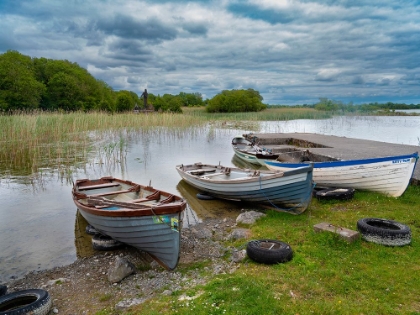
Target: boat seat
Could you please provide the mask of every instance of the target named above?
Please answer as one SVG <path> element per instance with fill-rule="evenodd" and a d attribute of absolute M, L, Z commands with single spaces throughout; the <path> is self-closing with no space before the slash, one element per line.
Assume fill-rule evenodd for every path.
<path fill-rule="evenodd" d="M 174 195 L 170 195 L 159 203 L 163 204 L 168 203 L 174 201 L 175 197 Z"/>
<path fill-rule="evenodd" d="M 159 200 L 160 196 L 160 192 L 159 191 L 155 191 L 154 193 L 143 198 L 135 199 L 134 199 L 129 202 L 134 203 L 139 203 L 149 201 Z"/>
<path fill-rule="evenodd" d="M 202 168 L 204 169 L 199 169 L 190 171 L 188 172 L 192 175 L 201 175 L 205 173 L 212 173 L 216 171 L 216 169 L 210 168 L 206 168 L 208 169 Z"/>
<path fill-rule="evenodd" d="M 112 183 L 96 184 L 98 185 L 81 186 L 79 187 L 79 191 L 85 190 L 98 189 L 104 188 L 115 187 L 122 186 L 119 183 L 115 182 L 110 182 Z"/>
<path fill-rule="evenodd" d="M 97 194 L 87 195 L 90 197 L 94 197 L 107 196 L 116 194 L 129 193 L 134 191 L 129 189 L 127 190 L 114 191 L 102 193 Z"/>

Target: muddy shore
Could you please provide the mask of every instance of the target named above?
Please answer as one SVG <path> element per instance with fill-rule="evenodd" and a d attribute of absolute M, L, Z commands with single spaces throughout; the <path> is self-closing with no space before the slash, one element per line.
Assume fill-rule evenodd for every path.
<path fill-rule="evenodd" d="M 66 314 L 70 315 L 83 314 L 93 314 L 102 309 L 115 310 L 123 310 L 133 303 L 138 304 L 162 294 L 171 294 L 173 291 L 187 289 L 206 282 L 208 278 L 215 274 L 234 272 L 241 265 L 230 260 L 229 253 L 237 250 L 233 248 L 227 248 L 222 245 L 223 241 L 229 238 L 232 230 L 236 225 L 235 219 L 231 218 L 208 219 L 203 222 L 191 227 L 183 229 L 181 237 L 181 249 L 179 265 L 174 271 L 168 271 L 159 266 L 148 254 L 130 247 L 119 250 L 106 252 L 96 252 L 93 256 L 79 259 L 70 265 L 28 274 L 24 278 L 7 282 L 8 293 L 20 290 L 27 289 L 41 288 L 48 291 L 53 302 L 51 314 Z M 136 272 L 118 283 L 110 283 L 107 276 L 109 268 L 115 261 L 117 256 L 123 257 L 133 263 L 136 268 Z M 209 261 L 204 270 L 193 268 L 183 268 L 204 260 Z"/>

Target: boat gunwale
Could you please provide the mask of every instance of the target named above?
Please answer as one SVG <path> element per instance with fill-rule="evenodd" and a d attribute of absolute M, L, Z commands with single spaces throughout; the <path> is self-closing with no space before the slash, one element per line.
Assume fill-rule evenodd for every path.
<path fill-rule="evenodd" d="M 185 199 L 179 196 L 148 186 L 138 184 L 131 181 L 110 177 L 103 177 L 96 180 L 84 179 L 77 180 L 73 187 L 72 194 L 75 205 L 81 210 L 85 211 L 94 215 L 112 217 L 136 217 L 180 213 L 185 210 L 187 203 Z M 174 196 L 174 201 L 167 203 L 158 203 L 151 205 L 142 205 L 145 207 L 139 209 L 131 208 L 124 208 L 122 205 L 120 209 L 110 210 L 96 208 L 93 206 L 84 204 L 79 200 L 89 200 L 89 197 L 92 196 L 78 190 L 79 187 L 83 187 L 83 182 L 86 186 L 94 181 L 100 183 L 105 181 L 110 182 L 119 182 L 132 187 L 126 190 L 120 193 L 127 193 L 137 192 L 142 189 L 151 192 L 159 191 L 165 197 Z M 119 194 L 120 190 L 113 192 L 107 192 L 103 195 Z M 133 203 L 133 206 L 137 205 L 142 207 L 141 203 Z M 103 200 L 112 204 L 112 200 Z M 92 188 L 89 190 L 93 190 L 96 188 Z"/>
<path fill-rule="evenodd" d="M 415 159 L 414 163 L 416 163 L 419 157 L 418 152 L 406 155 L 393 156 L 389 156 L 376 158 L 371 158 L 351 160 L 330 161 L 322 162 L 309 162 L 293 163 L 277 161 L 270 160 L 258 159 L 264 161 L 264 163 L 272 166 L 276 166 L 288 168 L 293 168 L 300 167 L 304 165 L 313 164 L 314 169 L 321 168 L 339 167 L 348 166 L 371 164 L 391 161 L 396 160 L 410 159 L 414 158 Z M 413 161 L 407 161 L 407 163 L 413 163 Z"/>

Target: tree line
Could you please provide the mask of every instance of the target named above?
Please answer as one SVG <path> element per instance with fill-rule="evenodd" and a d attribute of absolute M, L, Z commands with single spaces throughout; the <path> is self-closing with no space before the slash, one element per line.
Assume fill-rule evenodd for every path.
<path fill-rule="evenodd" d="M 16 51 L 10 50 L 0 55 L 0 111 L 5 112 L 38 110 L 49 111 L 102 111 L 117 112 L 130 111 L 135 108 L 142 109 L 147 109 L 151 108 L 156 111 L 182 112 L 182 106 L 206 106 L 206 111 L 211 112 L 258 111 L 266 108 L 258 91 L 250 89 L 244 90 L 223 91 L 211 99 L 203 100 L 201 93 L 187 93 L 181 92 L 177 95 L 166 94 L 162 95 L 147 94 L 148 108 L 144 108 L 144 103 L 135 92 L 126 90 L 114 91 L 106 82 L 96 79 L 85 69 L 81 67 L 76 63 L 65 60 L 56 60 L 44 58 L 32 58 Z"/>
<path fill-rule="evenodd" d="M 338 112 L 336 111 L 347 112 L 362 112 L 385 111 L 389 111 L 411 109 L 420 109 L 420 104 L 415 105 L 415 104 L 396 103 L 388 102 L 380 104 L 376 102 L 370 103 L 366 103 L 358 105 L 355 105 L 351 102 L 347 104 L 340 101 L 331 100 L 327 98 L 321 97 L 317 103 L 312 106 L 317 110 L 328 111 Z"/>

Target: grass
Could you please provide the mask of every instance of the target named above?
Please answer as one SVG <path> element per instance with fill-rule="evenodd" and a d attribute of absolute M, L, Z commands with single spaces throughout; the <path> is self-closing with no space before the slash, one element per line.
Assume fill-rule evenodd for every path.
<path fill-rule="evenodd" d="M 216 275 L 205 285 L 174 293 L 170 296 L 160 296 L 130 310 L 131 314 L 284 314 L 420 314 L 420 281 L 420 244 L 419 240 L 420 230 L 420 186 L 410 186 L 402 197 L 393 198 L 370 192 L 356 192 L 354 199 L 349 201 L 325 201 L 313 200 L 308 210 L 304 214 L 297 216 L 271 211 L 250 228 L 254 239 L 266 238 L 279 239 L 289 243 L 294 251 L 294 258 L 289 263 L 273 265 L 264 265 L 256 263 L 247 258 L 233 274 Z M 364 241 L 360 239 L 352 243 L 348 243 L 336 234 L 328 232 L 315 233 L 312 226 L 323 221 L 355 231 L 357 220 L 365 217 L 378 217 L 396 220 L 408 225 L 412 232 L 412 244 L 402 247 L 388 247 Z M 243 247 L 246 242 L 225 243 L 225 246 Z M 190 299 L 179 299 L 186 294 Z"/>

